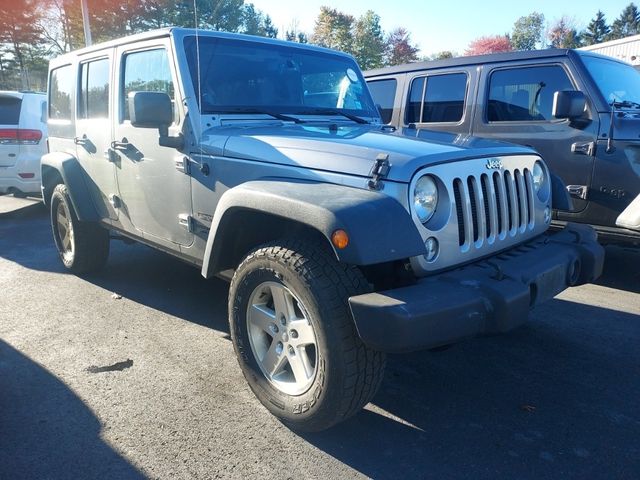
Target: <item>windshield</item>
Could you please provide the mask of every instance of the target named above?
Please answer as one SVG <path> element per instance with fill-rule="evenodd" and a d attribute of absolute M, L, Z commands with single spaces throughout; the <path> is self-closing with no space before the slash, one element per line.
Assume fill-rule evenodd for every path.
<path fill-rule="evenodd" d="M 295 114 L 313 113 L 329 109 L 360 116 L 377 117 L 377 113 L 363 78 L 354 60 L 344 56 L 292 47 L 203 36 L 199 38 L 199 53 L 197 48 L 195 36 L 185 38 L 185 48 L 195 93 L 200 92 L 201 113 L 206 114 L 225 112 L 258 111 Z M 198 85 L 197 53 L 200 57 L 200 85 Z"/>
<path fill-rule="evenodd" d="M 608 104 L 614 102 L 627 102 L 640 103 L 640 73 L 631 66 L 615 61 L 586 55 L 581 58 Z"/>

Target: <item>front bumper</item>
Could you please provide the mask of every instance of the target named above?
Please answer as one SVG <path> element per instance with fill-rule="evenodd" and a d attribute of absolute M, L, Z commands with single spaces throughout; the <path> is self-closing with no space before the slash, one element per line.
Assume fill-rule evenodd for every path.
<path fill-rule="evenodd" d="M 569 224 L 564 230 L 554 234 L 547 234 L 500 254 L 461 268 L 421 279 L 415 285 L 350 297 L 349 303 L 359 336 L 366 345 L 376 350 L 388 352 L 403 352 L 432 348 L 452 343 L 468 337 L 508 331 L 524 323 L 530 308 L 557 295 L 568 287 L 591 282 L 600 276 L 604 261 L 604 249 L 598 244 L 595 231 L 590 226 Z"/>

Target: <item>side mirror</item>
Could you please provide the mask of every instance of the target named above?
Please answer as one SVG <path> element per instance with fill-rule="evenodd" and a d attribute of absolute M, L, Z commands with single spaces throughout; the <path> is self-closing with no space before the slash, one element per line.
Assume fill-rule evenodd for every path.
<path fill-rule="evenodd" d="M 158 128 L 159 132 L 159 146 L 182 149 L 184 145 L 184 139 L 182 134 L 175 136 L 169 136 L 168 129 L 169 125 L 173 122 L 173 110 L 170 97 L 166 93 L 158 92 L 137 91 L 128 93 L 129 116 L 132 126 L 144 128 Z"/>
<path fill-rule="evenodd" d="M 554 94 L 552 110 L 552 115 L 556 118 L 561 119 L 565 118 L 570 119 L 575 119 L 583 116 L 586 108 L 586 97 L 584 93 L 580 91 L 556 91 Z"/>
<path fill-rule="evenodd" d="M 168 127 L 173 121 L 173 116 L 171 100 L 167 93 L 157 92 L 137 91 L 128 93 L 129 114 L 131 123 L 134 127 L 151 128 L 157 128 Z"/>

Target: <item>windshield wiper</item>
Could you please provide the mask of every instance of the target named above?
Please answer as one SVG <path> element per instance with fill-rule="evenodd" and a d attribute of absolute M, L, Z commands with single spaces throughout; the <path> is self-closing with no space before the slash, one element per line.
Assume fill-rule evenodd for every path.
<path fill-rule="evenodd" d="M 622 101 L 614 101 L 609 105 L 615 108 L 640 108 L 640 103 L 632 101 L 626 100 Z"/>
<path fill-rule="evenodd" d="M 333 109 L 314 109 L 310 110 L 306 110 L 303 112 L 296 112 L 302 114 L 330 115 L 337 115 L 342 116 L 351 120 L 359 124 L 370 124 L 370 122 L 365 119 L 358 116 L 337 110 Z"/>
<path fill-rule="evenodd" d="M 296 123 L 306 123 L 305 120 L 298 118 L 278 113 L 265 110 L 255 109 L 244 109 L 240 108 L 236 109 L 227 109 L 219 110 L 215 109 L 215 113 L 221 113 L 232 114 L 236 113 L 241 114 L 259 114 L 268 115 L 274 118 L 284 121 L 288 121 Z"/>

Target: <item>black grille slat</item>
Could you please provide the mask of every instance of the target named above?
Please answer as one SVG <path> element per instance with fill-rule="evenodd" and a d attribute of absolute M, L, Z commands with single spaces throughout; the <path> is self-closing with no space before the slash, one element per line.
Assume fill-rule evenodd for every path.
<path fill-rule="evenodd" d="M 460 190 L 460 180 L 456 179 L 453 183 L 454 195 L 458 223 L 459 245 L 462 246 L 465 242 L 465 235 L 464 222 L 462 200 Z"/>
<path fill-rule="evenodd" d="M 467 178 L 468 194 L 470 202 L 471 208 L 473 231 L 473 238 L 474 242 L 478 241 L 479 235 L 478 212 L 477 213 L 476 196 L 474 178 L 470 176 Z"/>
<path fill-rule="evenodd" d="M 488 182 L 489 180 L 487 175 L 483 174 L 481 177 L 481 186 L 483 195 L 485 216 L 486 230 L 488 237 L 492 235 L 491 222 L 491 214 L 489 202 L 488 190 Z"/>
<path fill-rule="evenodd" d="M 502 210 L 500 190 L 499 186 L 500 176 L 496 171 L 493 176 L 494 189 L 495 193 L 497 206 L 498 234 L 503 231 L 503 223 Z"/>
<path fill-rule="evenodd" d="M 509 172 L 505 172 L 504 176 L 504 180 L 505 190 L 507 200 L 508 230 L 511 231 L 513 227 L 514 214 L 513 210 L 514 206 L 512 203 L 512 188 L 510 180 L 511 176 Z"/>

